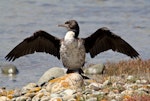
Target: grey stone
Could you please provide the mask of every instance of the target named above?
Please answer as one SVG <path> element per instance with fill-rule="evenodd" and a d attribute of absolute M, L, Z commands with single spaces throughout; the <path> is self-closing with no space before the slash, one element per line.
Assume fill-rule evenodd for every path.
<path fill-rule="evenodd" d="M 84 69 L 84 73 L 89 74 L 103 74 L 105 68 L 104 64 L 98 64 L 85 68 Z"/>
<path fill-rule="evenodd" d="M 64 75 L 65 73 L 64 69 L 59 67 L 55 67 L 51 68 L 45 72 L 39 80 L 37 84 L 39 85 L 43 85 L 42 84 L 49 81 L 50 80 Z"/>
<path fill-rule="evenodd" d="M 16 66 L 12 64 L 7 64 L 2 66 L 1 65 L 1 70 L 3 74 L 8 74 L 6 75 L 11 74 L 17 74 L 19 72 Z"/>

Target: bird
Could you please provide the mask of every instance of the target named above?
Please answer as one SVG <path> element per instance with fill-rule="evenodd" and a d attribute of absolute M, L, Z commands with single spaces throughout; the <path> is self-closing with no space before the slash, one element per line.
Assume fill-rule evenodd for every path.
<path fill-rule="evenodd" d="M 83 74 L 84 73 L 82 69 L 85 63 L 86 53 L 90 53 L 91 58 L 93 58 L 100 53 L 109 50 L 115 51 L 126 55 L 132 58 L 138 58 L 139 54 L 132 46 L 119 36 L 115 34 L 106 27 L 103 27 L 98 29 L 92 34 L 85 38 L 78 38 L 80 30 L 78 23 L 76 20 L 68 20 L 63 24 L 57 25 L 60 27 L 65 27 L 67 30 L 66 34 L 63 38 L 59 38 L 48 33 L 48 32 L 41 30 L 34 32 L 32 36 L 26 38 L 9 52 L 6 56 L 6 60 L 11 61 L 13 61 L 18 58 L 28 54 L 32 54 L 36 52 L 44 52 L 54 56 L 58 58 L 62 63 L 65 68 L 67 68 L 67 73 L 71 73 L 78 72 L 79 74 Z"/>

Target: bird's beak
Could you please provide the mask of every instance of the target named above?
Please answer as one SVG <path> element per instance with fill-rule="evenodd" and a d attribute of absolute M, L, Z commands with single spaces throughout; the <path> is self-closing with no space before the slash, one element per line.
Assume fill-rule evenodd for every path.
<path fill-rule="evenodd" d="M 68 28 L 68 24 L 62 24 L 58 25 L 58 27 L 64 27 Z"/>

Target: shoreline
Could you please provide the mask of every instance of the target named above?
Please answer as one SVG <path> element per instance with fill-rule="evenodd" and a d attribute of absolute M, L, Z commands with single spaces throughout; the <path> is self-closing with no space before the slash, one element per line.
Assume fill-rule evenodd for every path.
<path fill-rule="evenodd" d="M 86 74 L 91 78 L 87 80 L 85 80 L 81 77 L 80 76 L 75 74 L 75 80 L 71 80 L 76 82 L 71 85 L 70 85 L 69 81 L 64 81 L 62 80 L 72 79 L 73 76 L 69 77 L 70 74 L 68 74 L 58 77 L 54 79 L 50 80 L 41 86 L 40 86 L 35 83 L 30 83 L 23 87 L 19 89 L 14 89 L 0 88 L 0 100 L 5 101 L 19 101 L 25 99 L 23 100 L 32 101 L 36 101 L 37 99 L 42 100 L 46 99 L 51 101 L 55 100 L 56 101 L 69 101 L 67 100 L 76 101 L 111 101 L 109 100 L 118 101 L 137 101 L 141 99 L 140 101 L 149 101 L 150 99 L 150 78 L 149 74 L 150 70 L 150 60 L 130 60 L 126 61 L 121 61 L 117 63 L 111 63 L 109 62 L 105 64 L 105 69 L 103 74 Z M 55 88 L 57 84 L 59 84 L 60 87 L 56 90 Z M 66 82 L 61 85 L 61 87 L 60 85 L 62 82 Z M 76 85 L 80 85 L 81 83 L 82 87 Z M 68 97 L 66 99 L 66 96 L 70 96 Z M 56 91 L 51 90 L 55 89 Z"/>

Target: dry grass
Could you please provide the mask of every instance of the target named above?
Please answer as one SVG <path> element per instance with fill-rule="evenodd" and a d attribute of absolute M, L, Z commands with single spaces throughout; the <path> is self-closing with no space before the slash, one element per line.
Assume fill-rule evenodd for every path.
<path fill-rule="evenodd" d="M 134 75 L 146 78 L 150 81 L 150 59 L 148 60 L 134 59 L 132 60 L 121 61 L 117 63 L 115 63 L 107 62 L 106 65 L 106 69 L 105 73 L 108 75 L 120 75 L 125 74 L 130 75 Z"/>
<path fill-rule="evenodd" d="M 130 96 L 124 99 L 123 101 L 150 101 L 150 96 L 148 95 L 133 95 L 135 96 Z"/>

